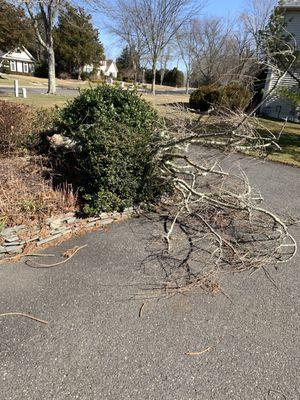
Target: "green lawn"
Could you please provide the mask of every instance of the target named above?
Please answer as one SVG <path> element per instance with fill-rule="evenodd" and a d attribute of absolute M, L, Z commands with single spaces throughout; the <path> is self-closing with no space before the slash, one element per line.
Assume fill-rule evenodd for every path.
<path fill-rule="evenodd" d="M 300 167 L 300 124 L 294 123 L 287 123 L 281 136 L 278 143 L 282 149 L 281 151 L 275 149 L 271 151 L 267 158 L 271 160 L 293 165 Z M 281 130 L 284 123 L 280 121 L 268 120 L 270 119 L 259 118 L 258 121 L 260 125 L 264 126 L 274 134 L 278 134 Z"/>
<path fill-rule="evenodd" d="M 74 97 L 75 96 L 69 95 L 68 96 L 62 95 L 58 95 L 36 94 L 28 94 L 28 97 L 25 99 L 21 97 L 17 98 L 16 98 L 11 94 L 0 94 L 0 100 L 6 100 L 8 101 L 22 103 L 27 104 L 31 106 L 37 107 L 50 108 L 56 106 L 61 106 Z"/>
<path fill-rule="evenodd" d="M 300 167 L 300 124 L 292 123 L 287 123 L 281 136 L 279 141 L 282 151 L 277 150 L 275 149 L 271 151 L 267 158 L 267 159 L 293 165 Z M 182 104 L 188 102 L 188 96 L 184 94 L 170 95 L 172 94 L 153 96 L 149 94 L 143 94 L 144 98 L 152 103 L 158 110 L 160 114 L 166 117 L 182 118 L 186 118 L 186 111 L 183 109 L 174 105 L 176 103 Z M 71 92 L 68 96 L 64 95 L 29 94 L 27 99 L 19 98 L 14 98 L 12 94 L 4 94 L 0 95 L 0 99 L 16 102 L 20 102 L 37 107 L 45 107 L 49 108 L 55 106 L 61 106 L 74 96 Z M 263 134 L 264 131 L 264 127 L 277 134 L 281 131 L 283 122 L 260 118 L 258 118 L 259 128 Z M 66 86 L 69 85 L 73 86 L 78 85 L 78 81 L 70 82 L 63 81 Z M 45 81 L 39 78 L 25 77 L 28 84 L 29 79 L 40 80 L 44 85 Z M 0 80 L 0 86 L 5 84 L 5 80 Z M 189 117 L 197 117 L 196 113 Z M 168 107 L 168 105 L 173 105 L 172 107 Z"/>

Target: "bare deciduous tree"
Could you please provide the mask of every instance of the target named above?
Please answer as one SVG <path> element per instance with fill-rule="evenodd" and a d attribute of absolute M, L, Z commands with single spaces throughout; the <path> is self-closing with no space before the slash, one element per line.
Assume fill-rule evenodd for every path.
<path fill-rule="evenodd" d="M 133 3 L 132 13 L 135 24 L 140 32 L 151 60 L 153 78 L 152 85 L 152 93 L 155 94 L 156 75 L 157 63 L 163 51 L 170 43 L 174 39 L 176 34 L 183 25 L 185 21 L 191 19 L 195 14 L 196 10 L 194 2 L 190 0 L 134 0 Z M 198 5 L 197 10 L 200 10 Z"/>
<path fill-rule="evenodd" d="M 172 59 L 173 50 L 170 45 L 166 48 L 165 48 L 160 57 L 158 63 L 159 61 L 160 80 L 160 85 L 162 85 L 164 79 L 168 64 Z"/>
<path fill-rule="evenodd" d="M 144 42 L 140 32 L 135 23 L 132 14 L 132 4 L 125 0 L 116 0 L 110 4 L 100 1 L 96 1 L 97 6 L 100 7 L 100 11 L 105 14 L 108 19 L 106 22 L 107 29 L 129 47 L 134 73 L 134 78 L 137 82 L 141 61 L 146 52 Z"/>
<path fill-rule="evenodd" d="M 186 80 L 186 94 L 190 93 L 189 92 L 190 83 L 193 65 L 195 60 L 198 44 L 196 38 L 197 34 L 196 34 L 200 21 L 194 19 L 183 25 L 179 32 L 177 33 L 176 38 L 176 44 L 177 42 L 180 57 L 183 62 L 185 66 Z M 199 36 L 197 39 L 200 40 Z"/>
<path fill-rule="evenodd" d="M 63 2 L 62 0 L 23 0 L 22 2 L 26 8 L 30 17 L 39 43 L 45 50 L 47 54 L 48 60 L 48 94 L 56 94 L 55 68 L 55 55 L 54 48 L 53 31 L 55 22 L 58 12 L 59 8 Z M 43 24 L 43 34 L 41 31 L 39 25 L 39 16 Z"/>
<path fill-rule="evenodd" d="M 229 38 L 230 38 L 229 34 L 231 29 L 230 25 L 220 18 L 213 18 L 209 19 L 205 19 L 195 24 L 194 34 L 197 45 L 195 48 L 195 60 L 193 68 L 194 73 L 193 79 L 202 84 L 211 84 L 219 81 L 221 76 L 225 75 L 226 71 L 226 65 L 229 54 L 229 47 L 231 46 Z"/>
<path fill-rule="evenodd" d="M 247 4 L 243 12 L 240 17 L 244 24 L 244 31 L 250 34 L 252 48 L 256 50 L 257 56 L 258 58 L 260 49 L 259 39 L 259 33 L 267 24 L 271 13 L 275 5 L 279 2 L 276 0 L 263 0 L 265 1 L 257 0 L 250 0 Z"/>
<path fill-rule="evenodd" d="M 149 61 L 150 61 L 153 75 L 152 88 L 153 95 L 155 91 L 157 64 L 164 50 L 171 42 L 186 20 L 189 20 L 199 10 L 199 5 L 195 6 L 194 0 L 130 0 L 126 2 L 123 0 L 115 0 L 109 7 L 100 0 L 99 0 L 100 8 L 110 19 L 109 24 L 113 32 L 128 43 L 128 38 L 138 38 Z M 124 32 L 126 32 L 126 38 L 124 38 Z"/>

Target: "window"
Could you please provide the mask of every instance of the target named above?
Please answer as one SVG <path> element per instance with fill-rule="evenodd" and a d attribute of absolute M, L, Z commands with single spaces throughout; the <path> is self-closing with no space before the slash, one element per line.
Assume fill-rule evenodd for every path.
<path fill-rule="evenodd" d="M 278 119 L 280 119 L 280 117 L 282 106 L 278 105 L 276 107 L 276 114 Z"/>
<path fill-rule="evenodd" d="M 12 71 L 16 71 L 16 62 L 12 60 L 11 62 L 10 60 L 10 70 Z"/>
<path fill-rule="evenodd" d="M 23 65 L 23 71 L 24 73 L 28 73 L 29 69 L 28 71 L 28 63 L 24 62 Z"/>

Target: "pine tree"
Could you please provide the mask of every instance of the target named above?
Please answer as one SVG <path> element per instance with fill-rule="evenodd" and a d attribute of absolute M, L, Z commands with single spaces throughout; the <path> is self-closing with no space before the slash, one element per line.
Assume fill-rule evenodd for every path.
<path fill-rule="evenodd" d="M 91 15 L 87 14 L 84 9 L 80 7 L 76 8 L 68 4 L 64 10 L 59 15 L 58 24 L 54 31 L 55 49 L 57 61 L 57 67 L 60 72 L 67 72 L 72 73 L 76 71 L 79 79 L 83 68 L 86 64 L 97 64 L 100 60 L 104 58 L 104 51 L 102 43 L 99 40 L 99 35 L 98 30 L 93 27 Z"/>
<path fill-rule="evenodd" d="M 31 48 L 30 43 L 34 42 L 34 34 L 30 20 L 26 16 L 23 9 L 19 6 L 15 6 L 4 0 L 0 0 L 0 51 L 6 52 L 15 48 L 22 45 Z"/>

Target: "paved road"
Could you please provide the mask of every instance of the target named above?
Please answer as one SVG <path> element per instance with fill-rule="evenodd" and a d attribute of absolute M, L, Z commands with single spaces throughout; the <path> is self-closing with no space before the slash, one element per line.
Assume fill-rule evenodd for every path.
<path fill-rule="evenodd" d="M 79 93 L 78 89 L 62 87 L 57 87 L 57 94 L 60 95 L 71 96 L 75 96 Z M 161 89 L 160 90 L 158 86 L 156 93 L 158 95 L 172 95 L 185 94 L 185 89 L 173 89 L 169 90 Z M 27 93 L 30 94 L 46 94 L 48 88 L 44 87 L 28 87 L 27 89 Z M 4 94 L 13 93 L 13 87 L 9 86 L 1 86 L 0 84 L 0 94 Z M 82 87 L 82 89 L 88 88 L 86 87 Z M 190 93 L 193 91 L 191 90 L 188 92 Z"/>
<path fill-rule="evenodd" d="M 62 87 L 57 87 L 57 93 L 58 95 L 71 96 L 75 96 L 79 93 L 78 89 Z M 46 94 L 47 92 L 47 87 L 27 87 L 27 93 L 30 94 Z M 0 86 L 0 94 L 12 94 L 13 92 L 13 87 L 9 86 Z M 22 85 L 20 88 L 20 94 L 21 92 L 21 87 L 23 87 Z"/>
<path fill-rule="evenodd" d="M 98 232 L 74 239 L 49 252 L 59 254 L 64 250 L 73 246 L 88 243 L 88 248 L 83 249 L 66 265 L 48 270 L 34 270 L 21 263 L 0 267 L 0 312 L 21 311 L 33 314 L 49 321 L 47 326 L 21 318 L 0 318 L 0 398 L 4 400 L 67 400 L 71 399 L 136 400 L 265 400 L 300 399 L 300 332 L 299 328 L 300 286 L 299 254 L 294 260 L 277 271 L 270 269 L 279 289 L 274 287 L 261 271 L 253 274 L 226 275 L 222 280 L 223 290 L 232 298 L 233 304 L 222 294 L 214 297 L 197 292 L 189 296 L 174 297 L 170 300 L 147 303 L 140 319 L 138 314 L 142 301 L 130 299 L 146 281 L 139 265 L 146 255 L 145 247 L 153 230 L 152 224 L 141 218 L 112 226 L 108 232 Z M 271 209 L 279 211 L 287 210 L 300 216 L 300 169 L 241 158 L 241 163 L 251 179 L 260 187 Z M 188 351 L 200 351 L 211 346 L 212 350 L 198 356 L 188 358 L 184 353 Z M 295 230 L 296 237 L 300 239 L 300 230 Z"/>

